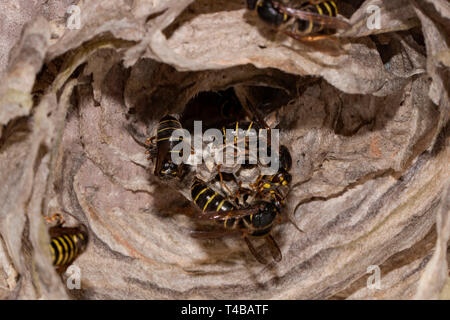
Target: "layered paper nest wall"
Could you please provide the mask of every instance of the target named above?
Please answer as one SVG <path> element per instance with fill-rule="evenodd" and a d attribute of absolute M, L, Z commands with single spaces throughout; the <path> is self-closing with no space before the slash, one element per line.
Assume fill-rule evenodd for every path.
<path fill-rule="evenodd" d="M 31 8 L 22 1 L 0 4 L 4 28 L 1 35 L 10 56 L 0 84 L 0 298 L 8 299 L 64 298 L 111 299 L 296 299 L 341 298 L 382 299 L 441 298 L 449 296 L 447 252 L 450 232 L 449 205 L 449 124 L 450 9 L 447 0 L 390 0 L 340 1 L 344 18 L 353 26 L 335 41 L 302 42 L 287 38 L 268 28 L 246 9 L 244 0 L 173 0 L 149 1 L 92 0 L 78 2 L 81 14 L 81 29 L 66 29 L 66 8 L 76 1 L 40 1 Z M 282 128 L 281 143 L 288 145 L 293 155 L 293 183 L 285 210 L 292 213 L 303 234 L 286 222 L 273 230 L 283 253 L 282 261 L 264 266 L 255 261 L 239 237 L 202 241 L 188 235 L 198 224 L 179 209 L 189 207 L 188 191 L 163 184 L 151 174 L 152 163 L 146 159 L 144 143 L 162 115 L 181 113 L 190 100 L 203 92 L 231 88 L 254 103 L 261 101 L 261 87 L 272 88 L 286 99 L 270 101 L 278 105 L 265 119 Z M 48 246 L 47 226 L 41 217 L 63 211 L 69 224 L 82 223 L 89 227 L 91 241 L 87 251 L 75 262 L 82 270 L 82 290 L 67 290 L 64 282 L 52 268 Z M 375 5 L 381 9 L 381 30 L 367 28 L 368 6 Z M 369 266 L 381 267 L 381 288 L 372 290 L 366 287 Z M 30 20 L 18 36 L 23 20 Z M 254 243 L 265 253 L 263 242 Z"/>

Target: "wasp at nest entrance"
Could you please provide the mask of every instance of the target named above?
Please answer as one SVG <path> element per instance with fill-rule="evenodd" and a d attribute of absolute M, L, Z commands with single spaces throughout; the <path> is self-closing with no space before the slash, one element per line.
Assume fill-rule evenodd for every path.
<path fill-rule="evenodd" d="M 87 227 L 83 224 L 79 223 L 78 225 L 71 227 L 65 226 L 65 221 L 62 215 L 57 212 L 50 217 L 44 217 L 44 219 L 50 226 L 49 230 L 50 242 L 49 246 L 51 253 L 52 263 L 58 273 L 63 274 L 67 269 L 77 258 L 80 255 L 85 251 L 89 242 L 89 236 Z"/>
<path fill-rule="evenodd" d="M 279 128 L 269 126 L 266 121 L 267 117 L 280 106 L 288 102 L 288 98 L 278 89 L 254 86 L 236 91 L 233 87 L 226 90 L 200 93 L 188 103 L 182 114 L 164 116 L 159 122 L 155 135 L 147 140 L 150 147 L 148 151 L 154 166 L 153 174 L 163 180 L 182 180 L 189 190 L 188 194 L 196 208 L 193 218 L 199 221 L 215 221 L 216 227 L 211 231 L 198 230 L 190 232 L 192 237 L 202 239 L 217 238 L 232 234 L 241 234 L 255 259 L 264 265 L 268 262 L 253 245 L 251 239 L 260 238 L 264 239 L 275 261 L 281 261 L 282 253 L 272 234 L 273 227 L 283 221 L 283 211 L 290 188 L 292 159 L 288 146 L 279 144 Z M 176 133 L 184 129 L 182 137 Z M 201 152 L 197 151 L 200 142 Z"/>
<path fill-rule="evenodd" d="M 286 0 L 282 1 L 262 0 L 247 0 L 247 6 L 249 10 L 255 10 L 260 19 L 277 30 L 297 40 L 302 40 L 313 41 L 328 38 L 339 30 L 344 30 L 349 28 L 350 26 L 347 22 L 337 17 L 338 15 L 338 7 L 335 1 L 321 0 Z"/>

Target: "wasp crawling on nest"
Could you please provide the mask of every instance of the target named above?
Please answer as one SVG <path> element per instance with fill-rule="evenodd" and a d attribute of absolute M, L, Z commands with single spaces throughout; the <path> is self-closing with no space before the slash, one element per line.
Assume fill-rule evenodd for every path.
<path fill-rule="evenodd" d="M 50 227 L 49 230 L 50 242 L 49 247 L 51 254 L 52 262 L 56 270 L 59 274 L 63 274 L 66 270 L 86 249 L 89 239 L 87 228 L 82 224 L 75 227 L 68 227 L 64 226 L 64 220 L 61 215 L 61 214 L 57 213 L 51 217 L 44 219 L 49 223 L 57 223 Z"/>
<path fill-rule="evenodd" d="M 256 250 L 248 238 L 265 238 L 270 250 L 275 261 L 279 262 L 282 258 L 281 252 L 277 244 L 270 233 L 277 220 L 279 217 L 281 208 L 271 202 L 260 200 L 255 202 L 250 205 L 239 208 L 221 194 L 215 191 L 203 181 L 195 179 L 191 189 L 191 195 L 195 204 L 200 208 L 201 212 L 196 215 L 196 218 L 216 221 L 222 225 L 222 229 L 215 231 L 201 231 L 193 232 L 192 236 L 198 238 L 211 238 L 223 236 L 230 232 L 237 232 L 241 233 L 250 251 L 259 263 L 266 264 L 267 262 Z"/>
<path fill-rule="evenodd" d="M 184 139 L 177 137 L 173 137 L 174 130 L 182 129 L 181 123 L 175 118 L 169 115 L 162 118 L 158 123 L 156 135 L 146 140 L 146 144 L 149 148 L 147 152 L 149 159 L 153 159 L 154 163 L 154 175 L 162 179 L 167 180 L 175 178 L 181 179 L 185 173 L 183 164 L 176 164 L 172 159 L 172 153 L 178 152 L 182 158 L 182 151 L 173 151 L 174 147 Z"/>
<path fill-rule="evenodd" d="M 287 35 L 297 40 L 313 41 L 328 38 L 338 30 L 345 30 L 351 26 L 346 22 L 337 17 L 338 13 L 338 7 L 334 1 L 316 0 L 307 0 L 309 1 L 295 0 L 276 1 L 268 0 L 247 0 L 247 5 L 249 10 L 256 10 L 260 19 Z"/>
<path fill-rule="evenodd" d="M 253 246 L 251 239 L 263 238 L 274 260 L 278 262 L 282 260 L 282 253 L 272 234 L 273 227 L 283 220 L 282 211 L 290 188 L 292 159 L 288 148 L 282 145 L 278 150 L 274 147 L 271 134 L 267 135 L 272 129 L 256 109 L 249 105 L 245 107 L 231 97 L 229 101 L 220 101 L 221 114 L 216 124 L 209 125 L 207 130 L 214 129 L 221 134 L 221 147 L 233 157 L 232 165 L 224 161 L 195 167 L 189 164 L 175 165 L 172 160 L 172 155 L 179 152 L 175 145 L 189 142 L 172 135 L 176 129 L 182 129 L 183 115 L 179 120 L 169 114 L 160 120 L 154 137 L 146 139 L 150 148 L 147 152 L 153 160 L 155 168 L 152 173 L 163 181 L 186 177 L 179 172 L 197 172 L 190 175 L 190 197 L 196 208 L 192 218 L 204 221 L 214 221 L 216 225 L 215 229 L 210 231 L 193 231 L 190 236 L 201 239 L 216 238 L 234 234 L 241 234 L 252 254 L 258 262 L 266 265 L 267 261 Z M 269 163 L 266 161 L 260 162 L 259 156 L 265 147 L 264 154 L 268 155 Z M 193 122 L 202 117 L 195 113 L 189 120 Z M 210 149 L 206 149 L 207 158 L 216 159 L 208 153 L 215 153 Z M 266 130 L 266 135 L 261 135 L 261 130 Z M 245 116 L 239 110 L 244 110 Z"/>
<path fill-rule="evenodd" d="M 265 240 L 274 260 L 278 262 L 282 260 L 282 253 L 271 233 L 274 226 L 282 221 L 281 213 L 288 193 L 291 176 L 289 172 L 292 162 L 289 150 L 286 146 L 281 146 L 278 155 L 280 165 L 278 171 L 271 175 L 258 175 L 256 179 L 244 186 L 243 175 L 227 174 L 228 182 L 224 182 L 224 174 L 220 171 L 221 165 L 217 167 L 218 173 L 215 180 L 208 183 L 196 178 L 191 187 L 191 198 L 201 211 L 195 215 L 196 219 L 217 221 L 221 228 L 213 231 L 201 231 L 193 232 L 192 236 L 198 238 L 212 238 L 224 236 L 231 233 L 241 233 L 250 251 L 259 263 L 266 264 L 266 260 L 253 246 L 250 239 L 261 238 Z M 244 121 L 237 121 L 221 129 L 234 128 L 235 139 L 227 143 L 236 144 L 238 139 L 238 128 L 247 133 L 253 128 L 260 128 L 260 125 Z M 246 161 L 242 166 L 241 170 L 250 170 L 255 169 L 259 170 L 262 164 L 251 165 Z M 248 150 L 240 150 L 247 156 Z M 213 184 L 218 181 L 215 190 Z"/>

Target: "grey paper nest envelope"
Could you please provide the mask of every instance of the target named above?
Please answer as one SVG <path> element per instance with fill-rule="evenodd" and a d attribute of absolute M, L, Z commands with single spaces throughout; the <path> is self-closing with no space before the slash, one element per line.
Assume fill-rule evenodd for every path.
<path fill-rule="evenodd" d="M 0 68 L 0 181 L 0 298 L 163 299 L 403 299 L 448 297 L 447 243 L 450 233 L 449 204 L 449 120 L 450 13 L 447 0 L 397 0 L 337 1 L 350 28 L 337 34 L 335 40 L 297 41 L 271 29 L 246 8 L 245 1 L 121 0 L 48 1 L 22 9 L 3 3 L 0 12 L 17 12 L 6 19 L 0 37 L 5 38 Z M 280 142 L 290 148 L 293 160 L 291 189 L 284 210 L 292 213 L 303 234 L 288 222 L 277 225 L 273 230 L 284 259 L 263 266 L 254 259 L 239 236 L 202 240 L 190 237 L 190 231 L 203 227 L 182 211 L 190 208 L 189 182 L 174 184 L 162 182 L 152 174 L 153 162 L 146 160 L 144 140 L 153 134 L 160 118 L 167 114 L 182 114 L 192 102 L 209 92 L 220 92 L 232 88 L 242 103 L 269 103 L 274 107 L 264 114 L 266 121 L 281 128 Z M 68 224 L 82 223 L 88 227 L 91 241 L 85 253 L 75 261 L 81 272 L 81 290 L 66 289 L 67 274 L 61 278 L 50 264 L 48 226 L 42 217 L 62 211 Z M 374 5 L 379 8 L 380 28 L 371 28 L 367 23 Z M 263 241 L 254 241 L 258 250 L 268 253 Z M 373 275 L 379 271 L 381 281 L 377 287 Z"/>

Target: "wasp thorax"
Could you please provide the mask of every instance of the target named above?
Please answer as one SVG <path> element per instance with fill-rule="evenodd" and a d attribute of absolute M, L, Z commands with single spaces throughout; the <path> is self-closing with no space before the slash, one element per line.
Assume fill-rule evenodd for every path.
<path fill-rule="evenodd" d="M 162 163 L 162 168 L 160 171 L 160 177 L 163 178 L 173 178 L 173 177 L 178 175 L 179 167 L 178 165 L 173 162 L 169 161 Z"/>

